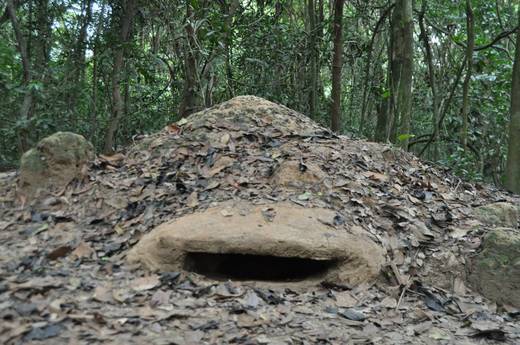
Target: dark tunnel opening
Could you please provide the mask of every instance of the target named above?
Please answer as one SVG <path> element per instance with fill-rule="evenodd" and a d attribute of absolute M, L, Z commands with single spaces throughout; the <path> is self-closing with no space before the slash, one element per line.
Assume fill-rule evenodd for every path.
<path fill-rule="evenodd" d="M 209 278 L 221 280 L 249 280 L 282 282 L 295 281 L 301 281 L 309 279 L 316 279 L 324 276 L 329 270 L 337 265 L 337 261 L 333 260 L 318 260 L 305 258 L 289 257 L 283 257 L 264 255 L 236 254 L 227 254 L 201 253 L 191 252 L 187 254 L 184 263 L 184 269 L 193 272 L 203 275 Z"/>

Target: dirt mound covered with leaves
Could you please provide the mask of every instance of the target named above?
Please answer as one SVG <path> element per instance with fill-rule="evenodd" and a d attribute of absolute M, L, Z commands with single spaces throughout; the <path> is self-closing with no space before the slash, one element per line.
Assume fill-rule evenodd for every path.
<path fill-rule="evenodd" d="M 32 199 L 21 198 L 17 192 L 17 173 L 0 174 L 0 338 L 3 343 L 136 343 L 151 342 L 159 344 L 337 344 L 352 343 L 405 344 L 459 343 L 472 344 L 501 341 L 514 345 L 520 338 L 518 306 L 512 306 L 516 297 L 503 301 L 488 293 L 489 285 L 481 286 L 474 273 L 487 268 L 502 271 L 482 250 L 482 239 L 496 228 L 518 232 L 518 200 L 495 189 L 466 182 L 403 151 L 388 146 L 336 136 L 295 111 L 253 96 L 242 96 L 195 114 L 152 135 L 141 137 L 125 152 L 112 156 L 100 156 L 91 164 L 88 181 L 71 182 L 63 189 Z M 208 212 L 229 204 L 248 204 L 259 209 L 255 221 L 276 224 L 276 205 L 293 205 L 301 212 L 306 209 L 323 210 L 331 219 L 315 216 L 315 226 L 367 239 L 384 254 L 377 278 L 350 285 L 323 280 L 299 290 L 280 281 L 272 286 L 236 280 L 215 280 L 187 269 L 151 271 L 126 259 L 134 246 L 160 226 Z M 219 209 L 217 230 L 225 219 L 245 227 L 238 207 Z M 517 255 L 515 244 L 507 243 L 512 259 Z M 223 265 L 238 264 L 231 257 Z M 207 217 L 203 227 L 213 227 Z M 513 289 L 517 282 L 509 281 Z"/>

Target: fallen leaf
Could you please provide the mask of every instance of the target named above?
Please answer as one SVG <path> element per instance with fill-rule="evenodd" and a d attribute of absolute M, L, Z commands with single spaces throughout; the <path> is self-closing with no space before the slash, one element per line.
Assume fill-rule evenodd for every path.
<path fill-rule="evenodd" d="M 131 288 L 136 291 L 143 291 L 150 290 L 160 285 L 160 280 L 158 275 L 152 275 L 148 276 L 142 277 L 133 280 Z"/>
<path fill-rule="evenodd" d="M 189 207 L 195 207 L 199 205 L 198 197 L 198 193 L 194 191 L 194 192 L 191 193 L 186 200 L 186 205 Z"/>
<path fill-rule="evenodd" d="M 129 298 L 133 296 L 128 290 L 129 289 L 116 289 L 112 291 L 112 295 L 113 299 L 120 303 L 125 303 Z"/>
<path fill-rule="evenodd" d="M 180 126 L 182 126 L 188 123 L 188 120 L 185 118 L 180 119 L 178 122 L 177 120 L 177 125 Z"/>
<path fill-rule="evenodd" d="M 347 308 L 351 308 L 355 306 L 360 302 L 355 298 L 348 292 L 347 291 L 343 291 L 343 292 L 336 293 L 334 296 L 336 300 L 336 305 L 339 307 Z"/>
<path fill-rule="evenodd" d="M 212 177 L 227 168 L 231 166 L 232 166 L 235 161 L 233 158 L 226 156 L 222 156 L 215 162 L 213 166 L 205 175 L 207 177 Z"/>
<path fill-rule="evenodd" d="M 12 222 L 0 221 L 0 231 L 2 231 L 6 229 L 13 224 L 15 223 Z"/>
<path fill-rule="evenodd" d="M 125 155 L 121 153 L 118 153 L 110 156 L 106 155 L 99 155 L 100 160 L 108 164 L 116 167 L 121 166 L 125 158 Z"/>
<path fill-rule="evenodd" d="M 431 339 L 438 340 L 450 340 L 451 338 L 451 336 L 445 331 L 436 327 L 432 327 L 428 333 L 428 335 Z"/>
<path fill-rule="evenodd" d="M 61 246 L 55 249 L 49 253 L 47 254 L 47 258 L 51 260 L 56 260 L 63 257 L 67 256 L 72 250 L 72 249 L 70 246 L 66 245 L 65 246 Z"/>
<path fill-rule="evenodd" d="M 82 258 L 90 258 L 94 253 L 94 249 L 86 242 L 82 242 L 72 251 L 71 255 L 79 259 Z"/>
<path fill-rule="evenodd" d="M 119 235 L 123 235 L 125 232 L 124 228 L 119 223 L 114 226 L 114 231 Z"/>
<path fill-rule="evenodd" d="M 227 145 L 229 143 L 230 139 L 231 138 L 229 133 L 225 133 L 221 138 L 220 141 L 222 144 Z"/>
<path fill-rule="evenodd" d="M 310 199 L 312 197 L 312 193 L 310 192 L 306 192 L 297 196 L 298 200 L 302 201 L 306 201 Z"/>
<path fill-rule="evenodd" d="M 50 324 L 42 327 L 34 328 L 24 337 L 24 341 L 26 342 L 38 340 L 44 340 L 58 336 L 62 331 L 64 327 L 59 324 Z"/>
<path fill-rule="evenodd" d="M 381 306 L 382 306 L 389 309 L 395 309 L 397 306 L 397 301 L 395 298 L 389 297 L 385 297 L 381 302 Z"/>
<path fill-rule="evenodd" d="M 178 124 L 170 124 L 166 126 L 166 130 L 167 130 L 169 134 L 173 135 L 177 135 L 181 133 L 182 129 Z"/>
<path fill-rule="evenodd" d="M 150 305 L 153 307 L 159 306 L 161 305 L 165 305 L 169 303 L 171 293 L 169 291 L 165 291 L 158 289 L 152 296 L 150 301 Z"/>
<path fill-rule="evenodd" d="M 106 303 L 107 302 L 111 302 L 113 301 L 112 294 L 112 289 L 110 285 L 99 285 L 95 288 L 94 292 L 93 299 L 97 301 Z"/>

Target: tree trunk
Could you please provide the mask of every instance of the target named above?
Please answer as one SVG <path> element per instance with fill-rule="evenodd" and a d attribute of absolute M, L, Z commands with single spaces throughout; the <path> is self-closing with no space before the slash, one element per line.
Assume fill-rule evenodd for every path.
<path fill-rule="evenodd" d="M 92 94 L 91 99 L 90 122 L 90 126 L 89 139 L 97 148 L 98 140 L 98 117 L 97 113 L 98 109 L 98 96 L 99 64 L 99 51 L 101 43 L 100 38 L 104 22 L 104 18 L 105 8 L 106 5 L 103 1 L 100 12 L 94 38 L 92 61 Z"/>
<path fill-rule="evenodd" d="M 376 127 L 374 137 L 375 141 L 380 142 L 388 142 L 391 129 L 391 124 L 393 121 L 393 116 L 394 114 L 391 108 L 392 106 L 391 95 L 381 92 L 380 103 L 379 101 Z M 388 62 L 386 67 L 386 71 L 382 71 L 382 65 L 380 73 L 383 74 L 386 72 L 386 80 L 385 84 L 381 84 L 387 89 L 391 89 L 391 50 L 390 43 L 388 39 L 386 39 L 387 45 L 386 49 L 387 53 L 387 57 Z"/>
<path fill-rule="evenodd" d="M 332 88 L 331 120 L 331 130 L 338 133 L 341 129 L 341 83 L 342 61 L 343 46 L 342 45 L 342 29 L 344 0 L 335 0 L 334 3 L 333 36 L 333 48 L 332 71 Z"/>
<path fill-rule="evenodd" d="M 399 135 L 409 135 L 411 128 L 412 95 L 413 55 L 413 31 L 412 0 L 397 0 L 393 11 L 391 25 L 391 95 L 393 115 L 390 127 L 392 129 L 398 128 Z M 409 139 L 405 137 L 400 143 L 402 147 L 407 148 Z M 388 138 L 393 141 L 396 138 Z"/>
<path fill-rule="evenodd" d="M 27 45 L 21 29 L 20 25 L 16 16 L 16 12 L 13 0 L 7 0 L 7 9 L 9 16 L 17 42 L 17 47 L 21 57 L 23 74 L 22 81 L 22 85 L 25 92 L 23 102 L 21 106 L 19 115 L 22 125 L 18 132 L 18 147 L 20 154 L 22 154 L 29 149 L 29 132 L 28 123 L 31 116 L 30 112 L 33 105 L 33 95 L 30 89 L 31 77 L 31 71 L 29 58 L 27 50 Z"/>
<path fill-rule="evenodd" d="M 429 39 L 429 35 L 424 23 L 424 18 L 427 8 L 427 1 L 423 0 L 421 11 L 419 17 L 420 37 L 423 43 L 425 51 L 425 61 L 428 67 L 428 74 L 430 86 L 432 94 L 433 112 L 432 120 L 433 130 L 433 158 L 435 161 L 439 159 L 439 149 L 436 140 L 439 134 L 439 130 L 440 104 L 439 96 L 437 90 L 435 71 L 433 61 L 433 55 Z"/>
<path fill-rule="evenodd" d="M 307 0 L 307 8 L 309 24 L 309 57 L 310 63 L 308 83 L 309 83 L 309 96 L 308 107 L 309 111 L 308 115 L 312 118 L 316 117 L 317 98 L 318 86 L 317 82 L 318 78 L 318 50 L 316 45 L 317 41 L 317 34 L 316 17 L 315 4 L 314 0 Z"/>
<path fill-rule="evenodd" d="M 367 56 L 364 73 L 363 89 L 361 110 L 359 126 L 359 132 L 363 133 L 364 128 L 367 115 L 368 101 L 370 92 L 370 88 L 374 88 L 374 87 L 370 74 L 372 59 L 372 55 L 375 48 L 377 42 L 376 40 L 379 35 L 380 27 L 384 22 L 391 8 L 390 7 L 386 9 L 381 9 L 380 17 L 376 24 L 372 33 L 371 39 L 368 48 Z M 379 87 L 379 85 L 374 86 Z"/>
<path fill-rule="evenodd" d="M 232 98 L 235 94 L 235 86 L 232 67 L 233 27 L 233 18 L 236 11 L 240 5 L 238 0 L 231 0 L 229 4 L 227 0 L 220 1 L 221 11 L 224 17 L 223 24 L 224 22 L 224 52 L 225 56 L 226 82 L 226 88 L 228 92 L 228 98 Z"/>
<path fill-rule="evenodd" d="M 43 82 L 45 78 L 47 68 L 49 60 L 52 28 L 51 29 L 52 21 L 53 20 L 49 12 L 49 0 L 36 0 L 35 20 L 36 22 L 35 31 L 37 32 L 37 36 L 33 43 L 33 56 L 35 80 L 36 78 Z"/>
<path fill-rule="evenodd" d="M 197 78 L 198 72 L 197 43 L 196 34 L 193 23 L 196 19 L 193 14 L 192 8 L 189 2 L 186 3 L 186 18 L 187 22 L 185 28 L 187 39 L 184 51 L 184 60 L 185 80 L 182 99 L 179 108 L 179 114 L 181 117 L 185 117 L 197 111 L 200 105 L 200 98 L 198 87 L 198 82 Z"/>
<path fill-rule="evenodd" d="M 382 63 L 378 63 L 374 65 L 374 74 L 373 78 L 375 84 L 373 88 L 373 97 L 376 104 L 377 119 L 376 120 L 376 127 L 374 133 L 374 141 L 381 142 L 386 141 L 386 130 L 388 114 L 389 104 L 389 97 L 384 96 L 385 82 L 385 72 L 383 68 Z"/>
<path fill-rule="evenodd" d="M 71 68 L 71 78 L 72 76 L 69 98 L 69 108 L 72 112 L 76 113 L 77 100 L 79 96 L 79 94 L 83 87 L 82 83 L 83 83 L 85 72 L 85 56 L 87 41 L 87 30 L 92 18 L 92 8 L 93 0 L 84 0 L 82 3 L 82 13 L 83 13 L 81 25 L 75 47 L 72 55 Z"/>
<path fill-rule="evenodd" d="M 509 131 L 509 137 L 505 184 L 507 189 L 515 193 L 520 194 L 520 28 L 517 29 L 516 46 L 516 50 L 513 71 L 512 80 L 510 118 Z M 520 10 L 518 14 L 519 16 L 518 21 L 520 25 Z"/>
<path fill-rule="evenodd" d="M 460 135 L 461 143 L 465 149 L 467 146 L 467 140 L 469 125 L 469 114 L 470 110 L 469 97 L 469 93 L 473 63 L 473 52 L 475 45 L 474 20 L 471 0 L 466 0 L 466 11 L 467 33 L 466 62 L 466 74 L 463 85 L 463 96 L 462 117 L 463 123 Z"/>
<path fill-rule="evenodd" d="M 125 4 L 119 18 L 117 13 L 113 13 L 113 20 L 115 21 L 119 19 L 119 40 L 113 50 L 112 88 L 112 112 L 108 127 L 105 135 L 104 148 L 104 153 L 111 154 L 114 152 L 115 140 L 115 135 L 121 119 L 124 115 L 124 111 L 125 107 L 123 98 L 121 94 L 121 75 L 123 71 L 125 54 L 125 46 L 128 42 L 130 37 L 131 28 L 136 9 L 136 0 L 127 0 Z"/>

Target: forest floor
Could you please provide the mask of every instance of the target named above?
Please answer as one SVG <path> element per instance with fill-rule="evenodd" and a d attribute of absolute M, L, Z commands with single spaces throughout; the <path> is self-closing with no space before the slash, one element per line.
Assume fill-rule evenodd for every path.
<path fill-rule="evenodd" d="M 141 137 L 125 153 L 109 157 L 99 156 L 90 168 L 88 182 L 69 185 L 63 192 L 33 201 L 19 200 L 16 189 L 17 172 L 0 174 L 0 342 L 4 344 L 41 343 L 64 344 L 424 344 L 518 344 L 520 340 L 520 311 L 493 303 L 471 289 L 466 278 L 466 259 L 477 252 L 487 227 L 474 225 L 473 208 L 500 201 L 519 204 L 517 198 L 490 187 L 471 184 L 393 147 L 336 136 L 294 111 L 253 97 L 242 97 L 198 113 L 153 135 Z M 323 283 L 309 286 L 214 280 L 190 271 L 152 272 L 125 260 L 129 249 L 156 226 L 229 200 L 265 204 L 284 201 L 300 206 L 329 208 L 338 213 L 338 227 L 364 232 L 387 251 L 388 263 L 377 280 L 355 286 Z"/>

